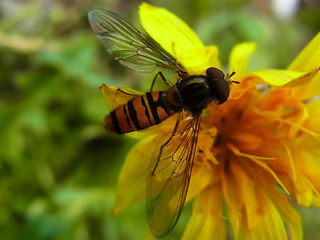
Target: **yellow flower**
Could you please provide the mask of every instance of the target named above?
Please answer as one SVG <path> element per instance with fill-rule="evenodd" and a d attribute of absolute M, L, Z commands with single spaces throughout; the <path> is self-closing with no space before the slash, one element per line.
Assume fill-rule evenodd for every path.
<path fill-rule="evenodd" d="M 292 204 L 292 200 L 303 206 L 320 206 L 320 101 L 313 97 L 320 95 L 320 76 L 319 72 L 320 46 L 320 33 L 302 51 L 286 70 L 263 70 L 250 73 L 246 73 L 248 56 L 256 49 L 254 43 L 243 43 L 234 47 L 230 56 L 229 69 L 236 72 L 233 80 L 240 81 L 240 85 L 232 85 L 229 100 L 221 105 L 210 104 L 203 113 L 198 142 L 198 151 L 195 159 L 187 200 L 194 198 L 192 215 L 188 223 L 182 239 L 227 239 L 226 219 L 230 222 L 234 239 L 288 239 L 288 230 L 292 239 L 303 239 L 300 218 Z M 143 3 L 140 7 L 140 15 L 142 24 L 151 37 L 178 60 L 190 74 L 203 74 L 208 67 L 221 68 L 218 58 L 218 50 L 216 46 L 205 47 L 192 30 L 181 20 L 166 10 Z M 127 205 L 145 199 L 146 176 L 149 160 L 153 152 L 155 139 L 171 132 L 175 121 L 173 117 L 156 126 L 151 128 L 130 152 L 127 157 L 119 178 L 119 193 L 114 211 L 118 212 L 124 209 Z M 109 104 L 110 98 L 117 99 L 114 89 L 102 89 Z"/>

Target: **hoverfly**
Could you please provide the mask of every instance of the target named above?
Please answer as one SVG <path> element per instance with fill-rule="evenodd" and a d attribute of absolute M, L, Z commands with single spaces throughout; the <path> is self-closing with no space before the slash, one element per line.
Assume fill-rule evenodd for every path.
<path fill-rule="evenodd" d="M 155 237 L 162 237 L 169 233 L 177 222 L 183 208 L 187 193 L 193 164 L 196 153 L 198 133 L 200 128 L 201 114 L 209 103 L 222 104 L 227 100 L 230 92 L 229 86 L 231 82 L 230 78 L 234 73 L 226 75 L 219 69 L 212 67 L 206 69 L 206 75 L 189 75 L 181 64 L 150 37 L 143 34 L 115 13 L 101 9 L 94 9 L 88 12 L 89 23 L 97 37 L 109 53 L 119 62 L 128 67 L 141 72 L 149 72 L 158 67 L 175 71 L 180 79 L 171 87 L 166 81 L 162 73 L 158 72 L 152 84 L 160 76 L 167 85 L 167 91 L 151 91 L 142 95 L 134 96 L 130 101 L 114 110 L 106 117 L 105 126 L 108 131 L 118 134 L 126 133 L 143 129 L 159 124 L 168 118 L 177 115 L 177 119 L 171 134 L 158 139 L 159 143 L 151 159 L 147 180 L 147 211 L 150 229 Z"/>

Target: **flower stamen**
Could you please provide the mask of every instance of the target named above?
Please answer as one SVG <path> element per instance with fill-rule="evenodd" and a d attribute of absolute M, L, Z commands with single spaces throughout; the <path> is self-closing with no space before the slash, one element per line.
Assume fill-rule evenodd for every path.
<path fill-rule="evenodd" d="M 303 178 L 305 182 L 317 196 L 320 198 L 320 193 L 315 187 L 307 178 L 303 177 Z"/>
<path fill-rule="evenodd" d="M 294 133 L 297 130 L 299 130 L 308 134 L 312 136 L 318 141 L 320 141 L 320 134 L 313 131 L 307 128 L 302 126 L 300 123 L 296 123 L 288 119 L 284 119 L 280 117 L 278 117 L 272 112 L 267 112 L 265 111 L 263 112 L 257 109 L 252 110 L 257 114 L 261 116 L 263 116 L 273 120 L 273 121 L 277 121 L 281 124 L 286 124 L 290 126 L 295 130 Z M 290 132 L 294 131 L 293 130 L 289 132 L 290 136 L 288 137 L 293 137 L 295 136 L 291 136 Z"/>
<path fill-rule="evenodd" d="M 227 146 L 235 155 L 247 158 L 253 159 L 257 161 L 260 160 L 276 160 L 276 158 L 269 157 L 265 157 L 253 155 L 240 152 L 240 150 L 236 148 L 233 144 L 228 143 Z"/>
<path fill-rule="evenodd" d="M 227 144 L 229 149 L 230 149 L 235 155 L 244 157 L 252 160 L 259 165 L 269 172 L 275 179 L 278 183 L 284 190 L 289 196 L 290 194 L 288 190 L 281 181 L 274 171 L 264 162 L 258 161 L 261 160 L 275 160 L 275 158 L 264 157 L 256 156 L 248 154 L 242 153 L 233 145 L 231 144 Z"/>
<path fill-rule="evenodd" d="M 288 146 L 285 142 L 282 141 L 282 145 L 283 145 L 286 151 L 290 164 L 292 172 L 293 179 L 296 183 L 297 180 L 297 176 L 295 167 L 293 161 L 293 157 L 290 150 Z"/>

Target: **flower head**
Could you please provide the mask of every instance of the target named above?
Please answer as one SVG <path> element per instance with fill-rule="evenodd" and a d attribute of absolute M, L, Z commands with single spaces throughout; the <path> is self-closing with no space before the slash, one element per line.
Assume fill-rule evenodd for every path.
<path fill-rule="evenodd" d="M 198 140 L 198 148 L 192 172 L 187 201 L 194 197 L 193 212 L 182 239 L 227 239 L 226 218 L 230 221 L 234 239 L 287 239 L 287 231 L 290 231 L 291 239 L 302 239 L 300 218 L 290 200 L 295 199 L 298 204 L 305 206 L 320 206 L 320 163 L 318 159 L 320 143 L 320 101 L 313 97 L 320 95 L 319 81 L 320 34 L 318 34 L 285 70 L 263 70 L 247 73 L 247 63 L 249 56 L 255 49 L 255 43 L 242 43 L 234 47 L 230 56 L 229 69 L 236 72 L 234 80 L 239 81 L 240 85 L 232 85 L 229 100 L 221 105 L 209 104 L 203 114 Z M 208 67 L 221 68 L 218 58 L 218 48 L 214 46 L 204 46 L 201 41 L 186 24 L 165 9 L 157 8 L 144 3 L 140 7 L 140 15 L 143 26 L 152 38 L 158 42 L 165 50 L 175 57 L 190 74 L 203 74 Z M 145 198 L 145 190 L 146 170 L 154 148 L 154 139 L 171 133 L 174 119 L 170 118 L 161 124 L 148 130 L 148 134 L 129 153 L 119 178 L 119 192 L 115 212 L 122 211 L 128 204 Z M 110 98 L 103 88 L 106 98 Z"/>

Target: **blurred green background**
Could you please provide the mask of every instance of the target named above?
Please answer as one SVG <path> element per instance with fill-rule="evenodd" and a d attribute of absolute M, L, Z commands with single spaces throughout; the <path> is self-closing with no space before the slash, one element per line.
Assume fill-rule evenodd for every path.
<path fill-rule="evenodd" d="M 96 240 L 101 239 L 139 239 L 147 229 L 143 203 L 131 206 L 124 212 L 116 215 L 112 214 L 117 188 L 117 178 L 127 152 L 136 141 L 123 136 L 113 136 L 104 131 L 103 120 L 107 110 L 98 87 L 103 83 L 114 86 L 134 87 L 139 90 L 148 90 L 154 74 L 139 74 L 118 64 L 103 50 L 88 24 L 86 13 L 90 8 L 105 8 L 117 13 L 139 28 L 138 7 L 141 1 L 117 0 L 94 1 L 86 0 L 0 0 L 0 239 L 35 239 L 39 240 L 62 239 Z M 286 4 L 283 11 L 267 0 L 175 0 L 149 1 L 149 3 L 166 8 L 185 20 L 200 36 L 206 44 L 215 44 L 219 46 L 221 60 L 227 70 L 228 57 L 233 45 L 242 41 L 255 41 L 258 45 L 258 51 L 253 57 L 250 66 L 251 70 L 265 68 L 285 68 L 308 41 L 319 31 L 320 21 L 319 1 L 306 0 L 298 2 L 297 8 L 291 11 L 289 1 L 278 1 Z M 309 209 L 299 208 L 304 220 L 305 239 L 320 239 L 320 212 L 317 208 Z M 184 228 L 177 227 L 178 232 Z"/>

